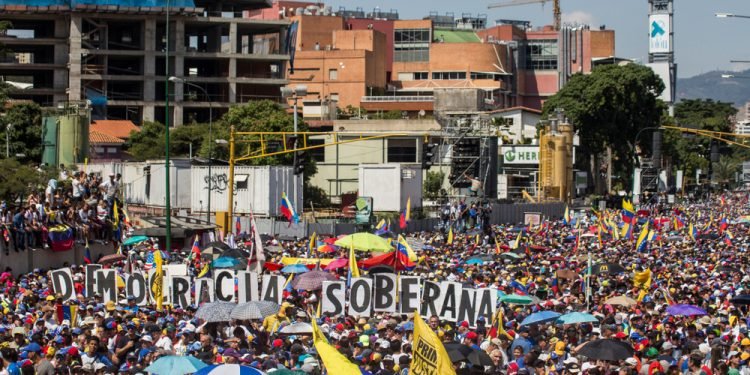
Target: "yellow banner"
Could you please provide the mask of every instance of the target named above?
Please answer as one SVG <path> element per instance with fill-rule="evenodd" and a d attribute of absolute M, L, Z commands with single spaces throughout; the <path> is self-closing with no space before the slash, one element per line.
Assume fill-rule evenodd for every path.
<path fill-rule="evenodd" d="M 326 266 L 335 259 L 325 259 L 307 258 L 303 258 L 283 257 L 281 261 L 282 265 L 299 264 L 316 264 L 319 262 L 322 267 Z"/>
<path fill-rule="evenodd" d="M 418 375 L 455 375 L 456 373 L 445 348 L 441 341 L 415 310 L 414 319 L 414 338 L 412 350 L 413 357 L 410 365 L 409 374 Z"/>

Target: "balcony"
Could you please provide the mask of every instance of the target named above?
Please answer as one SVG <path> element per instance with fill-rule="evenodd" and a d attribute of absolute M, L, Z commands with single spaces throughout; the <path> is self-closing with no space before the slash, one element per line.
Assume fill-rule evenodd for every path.
<path fill-rule="evenodd" d="M 419 111 L 432 112 L 435 98 L 432 96 L 363 96 L 361 99 L 361 106 L 368 111 L 388 111 L 395 110 L 412 112 L 415 111 Z"/>

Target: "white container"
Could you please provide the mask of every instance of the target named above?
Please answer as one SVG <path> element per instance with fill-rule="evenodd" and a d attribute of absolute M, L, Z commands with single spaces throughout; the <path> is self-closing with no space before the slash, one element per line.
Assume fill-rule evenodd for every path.
<path fill-rule="evenodd" d="M 411 197 L 411 209 L 422 207 L 422 171 L 420 165 L 396 164 L 359 164 L 359 196 L 373 197 L 373 211 L 383 211 L 398 212 L 406 208 L 407 200 Z"/>
<path fill-rule="evenodd" d="M 255 216 L 280 216 L 281 192 L 286 193 L 295 210 L 301 215 L 303 208 L 302 183 L 303 179 L 302 175 L 298 176 L 296 193 L 293 185 L 294 177 L 292 167 L 286 166 L 236 166 L 234 174 L 234 213 L 241 214 L 248 214 L 252 211 Z M 212 166 L 211 171 L 211 211 L 227 211 L 228 203 L 228 186 L 229 166 Z M 208 166 L 193 166 L 191 179 L 192 191 L 191 208 L 192 212 L 206 212 L 208 204 Z"/>

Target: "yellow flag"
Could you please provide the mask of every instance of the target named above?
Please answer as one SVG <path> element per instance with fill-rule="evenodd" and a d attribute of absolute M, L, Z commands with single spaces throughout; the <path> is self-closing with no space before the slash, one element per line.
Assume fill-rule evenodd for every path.
<path fill-rule="evenodd" d="M 521 240 L 521 236 L 522 232 L 520 230 L 515 241 L 511 248 L 514 249 L 514 250 L 519 248 Z"/>
<path fill-rule="evenodd" d="M 201 278 L 205 276 L 206 276 L 209 271 L 209 263 L 206 263 L 203 267 L 199 274 L 198 274 L 197 278 Z"/>
<path fill-rule="evenodd" d="M 163 262 L 160 250 L 156 249 L 153 254 L 154 262 L 154 272 L 151 283 L 151 288 L 153 295 L 156 302 L 156 311 L 162 311 L 163 295 Z"/>
<path fill-rule="evenodd" d="M 420 316 L 415 310 L 414 319 L 414 337 L 412 349 L 413 356 L 408 373 L 419 374 L 450 375 L 456 375 L 453 365 L 443 344 L 434 331 L 433 332 Z"/>
<path fill-rule="evenodd" d="M 410 219 L 410 209 L 411 211 L 410 195 L 407 200 L 406 206 L 405 219 L 407 221 L 411 220 Z"/>
<path fill-rule="evenodd" d="M 650 269 L 647 269 L 641 272 L 636 272 L 634 275 L 634 286 L 640 289 L 640 291 L 637 299 L 640 303 L 647 294 L 652 282 L 652 275 Z"/>
<path fill-rule="evenodd" d="M 354 250 L 353 241 L 352 241 L 350 245 L 349 258 L 349 268 L 350 276 L 353 277 L 360 277 L 360 273 L 357 265 L 356 258 Z"/>
<path fill-rule="evenodd" d="M 313 329 L 312 334 L 314 342 L 319 340 L 328 343 L 327 338 L 326 340 L 325 336 L 318 325 L 315 319 L 312 319 L 312 323 Z M 319 305 L 320 307 L 320 303 L 319 301 Z"/>
<path fill-rule="evenodd" d="M 351 362 L 343 355 L 327 342 L 322 334 L 315 334 L 316 330 L 320 333 L 320 332 L 314 319 L 313 319 L 314 345 L 317 352 L 323 362 L 324 366 L 328 369 L 328 374 L 361 374 L 362 372 L 357 365 Z"/>
<path fill-rule="evenodd" d="M 447 240 L 447 244 L 451 245 L 453 242 L 453 236 L 452 227 L 450 227 L 449 230 Z"/>
<path fill-rule="evenodd" d="M 641 251 L 649 232 L 649 223 L 647 222 L 643 227 L 638 237 L 636 245 L 636 251 Z"/>
<path fill-rule="evenodd" d="M 504 322 L 502 309 L 498 309 L 496 314 L 495 317 L 495 323 L 493 323 L 497 328 L 497 335 L 498 337 L 502 335 L 506 337 L 511 340 L 514 338 L 504 330 Z"/>

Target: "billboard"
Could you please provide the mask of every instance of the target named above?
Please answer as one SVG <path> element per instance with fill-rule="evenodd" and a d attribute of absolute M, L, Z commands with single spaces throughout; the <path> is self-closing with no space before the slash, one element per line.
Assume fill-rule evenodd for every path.
<path fill-rule="evenodd" d="M 658 62 L 644 64 L 653 70 L 655 74 L 661 78 L 665 86 L 664 90 L 659 97 L 659 98 L 668 103 L 673 103 L 674 99 L 672 94 L 673 92 L 670 67 L 670 63 L 665 61 Z"/>
<path fill-rule="evenodd" d="M 505 146 L 501 147 L 501 154 L 504 165 L 523 164 L 539 164 L 539 145 L 518 145 L 516 146 Z"/>
<path fill-rule="evenodd" d="M 668 14 L 653 14 L 649 16 L 649 53 L 668 53 L 672 52 L 670 43 L 671 39 L 671 16 Z"/>

